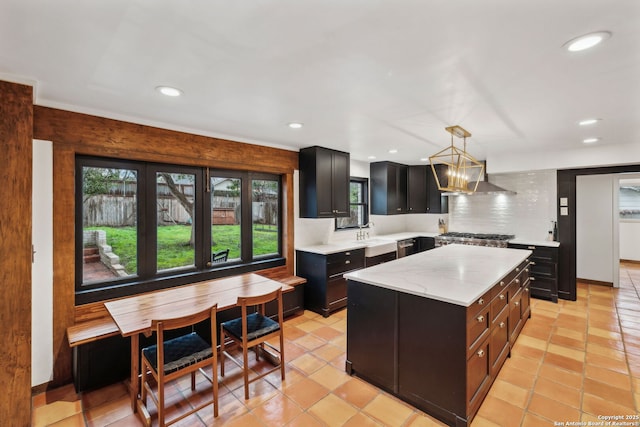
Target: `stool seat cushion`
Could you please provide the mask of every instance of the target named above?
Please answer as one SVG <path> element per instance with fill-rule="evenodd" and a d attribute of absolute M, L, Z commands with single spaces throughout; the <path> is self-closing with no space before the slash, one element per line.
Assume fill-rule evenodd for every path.
<path fill-rule="evenodd" d="M 280 329 L 278 322 L 271 319 L 256 312 L 248 315 L 247 318 L 247 340 L 250 341 L 261 337 Z M 237 339 L 242 339 L 242 318 L 238 318 L 233 320 L 222 323 L 222 327 Z"/>
<path fill-rule="evenodd" d="M 212 357 L 212 350 L 210 345 L 196 333 L 192 333 L 175 338 L 164 342 L 164 373 L 167 374 L 177 371 L 185 367 Z M 158 368 L 157 363 L 157 345 L 153 345 L 143 349 L 142 354 L 149 362 L 153 368 L 157 372 Z"/>

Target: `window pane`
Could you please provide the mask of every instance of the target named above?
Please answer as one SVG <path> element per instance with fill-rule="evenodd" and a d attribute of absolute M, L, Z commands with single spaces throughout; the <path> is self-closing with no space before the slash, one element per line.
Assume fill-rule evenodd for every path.
<path fill-rule="evenodd" d="M 135 170 L 93 167 L 83 167 L 82 172 L 83 269 L 82 284 L 88 284 L 93 282 L 113 280 L 137 274 L 137 174 Z"/>
<path fill-rule="evenodd" d="M 211 204 L 212 208 L 211 217 L 212 222 L 211 235 L 212 246 L 211 249 L 213 263 L 222 263 L 241 258 L 241 178 L 210 177 L 211 197 Z"/>
<path fill-rule="evenodd" d="M 363 198 L 363 184 L 360 182 L 352 182 L 354 181 L 350 182 L 350 203 L 362 203 L 363 201 L 362 196 Z"/>
<path fill-rule="evenodd" d="M 252 180 L 252 223 L 253 245 L 253 257 L 279 253 L 279 226 L 278 222 L 279 214 L 279 182 L 276 180 Z"/>
<path fill-rule="evenodd" d="M 621 219 L 640 219 L 640 183 L 636 180 L 620 180 L 619 199 L 619 210 Z"/>
<path fill-rule="evenodd" d="M 170 173 L 158 172 L 156 176 L 157 236 L 157 270 L 159 271 L 195 265 L 195 239 L 193 226 L 194 212 L 194 191 L 195 175 L 191 174 Z"/>

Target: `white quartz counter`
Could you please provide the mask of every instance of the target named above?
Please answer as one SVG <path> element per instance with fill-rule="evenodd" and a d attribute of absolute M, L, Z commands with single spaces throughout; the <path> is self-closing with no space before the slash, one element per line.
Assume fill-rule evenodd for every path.
<path fill-rule="evenodd" d="M 411 238 L 424 237 L 434 237 L 440 234 L 436 232 L 401 232 L 403 233 L 398 233 L 382 235 L 374 235 L 364 240 L 358 241 L 337 241 L 325 244 L 314 245 L 295 248 L 299 250 L 323 255 L 327 255 L 333 253 L 379 245 L 387 244 L 391 241 L 397 241 Z"/>
<path fill-rule="evenodd" d="M 372 285 L 468 307 L 531 254 L 531 250 L 510 249 L 461 245 L 449 245 L 349 273 L 344 276 L 349 279 Z"/>

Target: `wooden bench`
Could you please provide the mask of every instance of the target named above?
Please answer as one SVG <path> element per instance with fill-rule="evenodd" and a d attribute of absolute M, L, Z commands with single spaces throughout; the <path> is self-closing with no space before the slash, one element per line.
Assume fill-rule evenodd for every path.
<path fill-rule="evenodd" d="M 75 307 L 75 324 L 67 328 L 67 337 L 71 348 L 84 344 L 120 334 L 118 328 L 104 306 L 104 301 L 87 304 Z M 256 272 L 260 275 L 293 287 L 306 283 L 306 279 L 296 276 L 285 274 L 275 269 Z"/>

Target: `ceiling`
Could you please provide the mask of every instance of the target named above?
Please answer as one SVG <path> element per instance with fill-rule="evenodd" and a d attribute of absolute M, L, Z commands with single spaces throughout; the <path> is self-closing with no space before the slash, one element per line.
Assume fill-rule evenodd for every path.
<path fill-rule="evenodd" d="M 349 151 L 354 160 L 371 161 L 367 157 L 415 164 L 451 143 L 445 127 L 458 124 L 471 132 L 468 150 L 482 160 L 494 153 L 590 148 L 581 141 L 587 137 L 599 137 L 598 145 L 637 143 L 640 136 L 640 0 L 288 0 L 222 1 L 109 0 L 105 2 L 30 0 L 3 0 L 0 4 L 0 79 L 31 83 L 36 87 L 36 104 L 207 135 L 292 149 L 315 145 Z M 576 36 L 607 29 L 613 37 L 591 50 L 571 54 L 561 46 Z M 183 97 L 164 97 L 154 89 L 160 84 L 181 88 Z M 578 126 L 578 120 L 595 117 L 603 120 L 592 126 Z M 288 128 L 290 122 L 304 122 L 302 129 Z"/>

